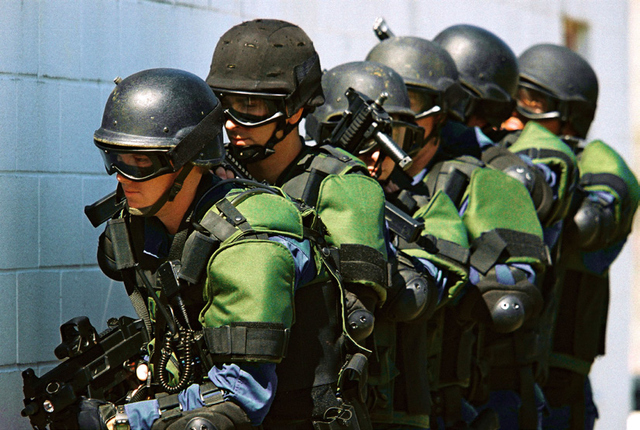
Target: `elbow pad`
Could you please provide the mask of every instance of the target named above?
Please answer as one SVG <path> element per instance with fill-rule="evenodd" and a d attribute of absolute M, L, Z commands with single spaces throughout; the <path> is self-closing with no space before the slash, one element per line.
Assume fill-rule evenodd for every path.
<path fill-rule="evenodd" d="M 615 237 L 617 227 L 613 210 L 613 206 L 604 204 L 597 200 L 593 200 L 587 197 L 585 198 L 567 227 L 567 235 L 570 240 L 578 245 L 581 249 L 588 250 L 596 250 L 606 247 Z"/>
<path fill-rule="evenodd" d="M 477 286 L 481 293 L 490 314 L 493 328 L 498 333 L 508 333 L 514 331 L 521 327 L 526 320 L 540 312 L 543 302 L 542 294 L 537 286 L 531 283 L 519 269 L 508 267 L 514 282 L 510 284 L 500 283 L 496 274 L 495 267 L 484 277 L 479 281 Z"/>
<path fill-rule="evenodd" d="M 544 224 L 547 222 L 554 202 L 553 191 L 547 182 L 544 174 L 536 166 L 526 162 L 519 156 L 503 147 L 496 146 L 490 148 L 483 152 L 482 159 L 486 164 L 505 173 L 509 176 L 517 180 L 524 185 L 531 197 L 539 220 Z"/>
<path fill-rule="evenodd" d="M 383 314 L 392 321 L 399 322 L 406 322 L 415 320 L 424 315 L 432 315 L 436 307 L 438 294 L 436 282 L 431 275 L 425 272 L 418 271 L 413 265 L 410 260 L 400 256 L 392 276 L 392 285 L 389 299 L 383 308 Z"/>
<path fill-rule="evenodd" d="M 545 179 L 543 175 L 536 167 L 525 164 L 521 165 L 514 165 L 507 168 L 504 171 L 507 175 L 517 180 L 523 184 L 531 196 L 538 218 L 542 224 L 546 224 L 552 207 L 554 202 L 553 191 Z"/>
<path fill-rule="evenodd" d="M 373 331 L 375 320 L 373 312 L 376 308 L 378 304 L 378 296 L 371 288 L 357 284 L 346 284 L 345 298 L 346 320 L 346 324 L 349 335 L 358 343 L 362 343 Z"/>
<path fill-rule="evenodd" d="M 200 408 L 185 412 L 175 410 L 168 417 L 164 418 L 162 413 L 160 418 L 153 423 L 152 430 L 186 430 L 190 429 L 223 430 L 249 430 L 253 428 L 251 422 L 246 414 L 239 405 L 229 401 L 224 401 L 211 406 Z"/>

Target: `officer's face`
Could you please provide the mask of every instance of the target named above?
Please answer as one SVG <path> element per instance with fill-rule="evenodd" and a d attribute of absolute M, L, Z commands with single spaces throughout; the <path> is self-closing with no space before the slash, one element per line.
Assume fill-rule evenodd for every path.
<path fill-rule="evenodd" d="M 226 119 L 225 124 L 226 132 L 231 144 L 237 146 L 241 147 L 255 145 L 264 146 L 273 134 L 276 127 L 276 123 L 271 123 L 257 127 L 245 127 L 236 123 L 230 119 Z"/>
<path fill-rule="evenodd" d="M 123 189 L 129 207 L 140 209 L 146 208 L 152 206 L 172 185 L 179 172 L 166 174 L 144 181 L 132 181 L 119 173 L 117 175 L 117 179 Z"/>
<path fill-rule="evenodd" d="M 276 124 L 272 121 L 260 126 L 261 121 L 268 121 L 275 118 L 279 111 L 277 103 L 272 100 L 257 97 L 241 95 L 225 95 L 222 99 L 222 105 L 227 115 L 225 126 L 231 144 L 238 146 L 248 146 L 255 145 L 264 146 L 274 132 Z"/>

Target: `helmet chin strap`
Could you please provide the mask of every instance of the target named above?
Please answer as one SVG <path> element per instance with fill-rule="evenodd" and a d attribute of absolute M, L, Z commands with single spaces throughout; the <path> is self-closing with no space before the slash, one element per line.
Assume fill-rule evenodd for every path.
<path fill-rule="evenodd" d="M 246 164 L 257 162 L 265 159 L 276 152 L 274 148 L 276 144 L 282 141 L 296 128 L 302 119 L 302 117 L 294 123 L 288 123 L 285 118 L 281 118 L 276 122 L 276 127 L 268 141 L 263 145 L 251 145 L 241 148 L 231 144 L 229 146 L 233 156 L 238 160 Z M 276 136 L 279 131 L 283 131 L 283 135 L 279 138 Z"/>
<path fill-rule="evenodd" d="M 188 162 L 182 169 L 172 184 L 158 199 L 153 205 L 142 208 L 131 208 L 126 202 L 125 205 L 129 213 L 136 216 L 150 217 L 155 215 L 167 202 L 172 202 L 182 188 L 184 181 L 192 169 L 194 165 Z"/>

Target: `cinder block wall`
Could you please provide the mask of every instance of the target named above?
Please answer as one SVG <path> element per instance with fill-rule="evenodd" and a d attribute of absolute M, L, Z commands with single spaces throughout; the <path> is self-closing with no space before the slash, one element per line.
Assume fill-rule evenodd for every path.
<path fill-rule="evenodd" d="M 84 216 L 82 208 L 115 188 L 115 179 L 107 176 L 92 142 L 93 131 L 99 127 L 103 107 L 116 76 L 124 77 L 148 67 L 173 67 L 185 69 L 205 78 L 214 46 L 224 31 L 242 21 L 259 17 L 280 18 L 301 25 L 314 41 L 325 69 L 362 58 L 377 41 L 370 28 L 376 16 L 384 16 L 396 34 L 431 38 L 442 29 L 456 23 L 475 23 L 499 34 L 518 54 L 532 44 L 544 41 L 561 42 L 561 17 L 565 13 L 588 22 L 592 27 L 592 62 L 600 77 L 603 97 L 592 134 L 610 141 L 624 152 L 629 145 L 628 116 L 619 107 L 628 103 L 619 91 L 626 86 L 625 15 L 626 1 L 588 2 L 577 0 L 524 0 L 512 3 L 504 0 L 370 1 L 307 0 L 303 2 L 287 0 L 8 0 L 0 2 L 0 205 L 0 405 L 0 429 L 29 429 L 28 420 L 18 417 L 23 404 L 21 371 L 31 366 L 40 374 L 57 364 L 52 350 L 59 342 L 58 325 L 77 315 L 87 315 L 100 330 L 109 316 L 134 315 L 122 286 L 103 277 L 95 262 L 95 249 L 99 230 L 94 230 Z M 614 405 L 601 415 L 625 417 L 628 401 L 625 390 L 619 394 L 595 391 Z M 601 428 L 623 428 L 616 420 Z M 626 338 L 614 344 L 626 349 Z M 624 280 L 631 279 L 627 272 L 618 271 Z M 627 383 L 615 375 L 619 387 Z"/>

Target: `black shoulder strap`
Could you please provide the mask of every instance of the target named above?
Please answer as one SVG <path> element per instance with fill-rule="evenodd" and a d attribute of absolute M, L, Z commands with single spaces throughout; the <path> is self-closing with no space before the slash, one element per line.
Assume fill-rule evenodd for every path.
<path fill-rule="evenodd" d="M 504 261 L 509 257 L 519 256 L 534 258 L 545 264 L 550 264 L 550 256 L 547 248 L 541 238 L 532 234 L 506 229 L 496 229 L 484 233 L 472 243 L 472 253 L 470 258 L 470 262 L 472 266 L 485 275 L 497 262 Z"/>

